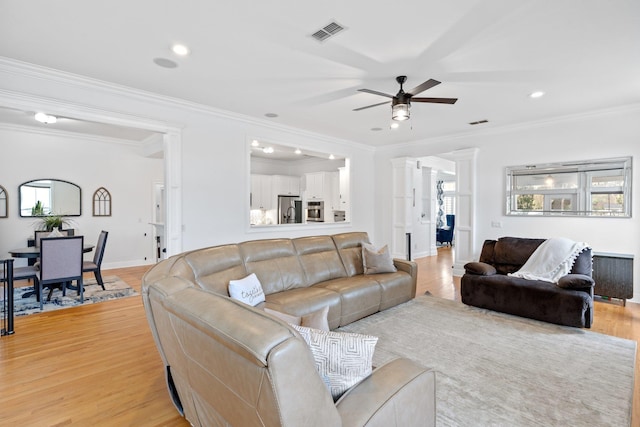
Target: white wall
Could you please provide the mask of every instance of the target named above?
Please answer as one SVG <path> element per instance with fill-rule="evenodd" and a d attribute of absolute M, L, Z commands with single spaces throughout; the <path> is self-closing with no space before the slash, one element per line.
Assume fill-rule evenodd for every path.
<path fill-rule="evenodd" d="M 19 203 L 18 188 L 21 183 L 35 179 L 52 178 L 73 182 L 81 187 L 82 207 L 82 216 L 69 218 L 72 222 L 68 227 L 85 236 L 85 242 L 95 244 L 101 229 L 109 232 L 103 267 L 147 264 L 154 261 L 151 221 L 153 212 L 152 195 L 152 183 L 163 180 L 163 160 L 144 158 L 137 147 L 66 135 L 54 135 L 4 128 L 0 127 L 0 181 L 9 194 L 9 217 L 0 221 L 0 257 L 7 259 L 9 250 L 27 246 L 27 239 L 32 238 L 37 219 L 19 217 Z M 110 192 L 112 199 L 112 217 L 92 217 L 92 202 L 93 192 L 103 186 Z M 16 266 L 27 264 L 25 260 L 16 261 Z M 91 259 L 94 254 L 87 254 L 84 259 Z"/>
<path fill-rule="evenodd" d="M 634 302 L 640 302 L 640 207 L 639 203 L 640 171 L 637 161 L 640 156 L 640 123 L 638 119 L 640 106 L 636 106 L 568 118 L 498 131 L 487 131 L 456 138 L 443 139 L 381 150 L 376 155 L 376 184 L 377 194 L 376 205 L 378 210 L 383 209 L 390 199 L 391 189 L 388 183 L 391 169 L 390 159 L 397 157 L 435 155 L 469 147 L 478 147 L 476 233 L 474 239 L 476 252 L 478 256 L 483 240 L 506 236 L 533 237 L 542 238 L 560 236 L 590 243 L 594 251 L 634 254 Z M 617 157 L 634 156 L 632 196 L 632 218 L 587 218 L 567 217 L 537 218 L 505 216 L 505 167 L 516 165 Z M 376 225 L 376 235 L 386 240 L 390 239 L 388 211 L 379 216 Z M 494 228 L 490 225 L 494 221 L 502 223 L 502 228 Z"/>
<path fill-rule="evenodd" d="M 12 102 L 22 94 L 40 98 L 49 105 L 51 101 L 64 103 L 64 111 L 70 106 L 100 116 L 111 114 L 119 118 L 137 117 L 145 121 L 164 123 L 168 126 L 181 128 L 182 154 L 182 251 L 218 244 L 275 237 L 292 237 L 353 231 L 367 231 L 374 238 L 374 222 L 376 213 L 371 209 L 374 201 L 373 164 L 374 149 L 366 145 L 327 137 L 279 125 L 276 121 L 258 120 L 233 114 L 77 76 L 46 70 L 26 64 L 0 60 L 0 104 Z M 350 158 L 352 175 L 351 185 L 352 219 L 350 223 L 309 225 L 283 228 L 279 227 L 255 230 L 249 227 L 249 201 L 250 182 L 248 142 L 255 138 L 316 151 L 335 153 Z M 25 160 L 19 167 L 28 168 L 30 163 Z M 53 109 L 47 112 L 54 114 L 64 112 Z M 114 203 L 114 211 L 120 207 Z"/>

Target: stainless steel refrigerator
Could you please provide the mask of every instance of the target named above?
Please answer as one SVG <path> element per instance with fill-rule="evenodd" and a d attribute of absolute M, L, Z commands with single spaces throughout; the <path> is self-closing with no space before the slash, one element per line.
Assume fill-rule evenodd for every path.
<path fill-rule="evenodd" d="M 278 195 L 278 224 L 297 223 L 302 223 L 303 214 L 302 207 L 302 202 L 300 196 L 284 196 Z"/>

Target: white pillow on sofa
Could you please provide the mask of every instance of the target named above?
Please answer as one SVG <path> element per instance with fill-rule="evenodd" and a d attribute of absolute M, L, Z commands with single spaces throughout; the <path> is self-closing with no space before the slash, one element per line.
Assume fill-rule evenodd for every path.
<path fill-rule="evenodd" d="M 260 282 L 255 273 L 253 273 L 243 279 L 235 280 L 231 280 L 229 283 L 228 290 L 230 297 L 243 302 L 252 306 L 256 306 L 260 303 L 265 301 L 265 295 Z"/>
<path fill-rule="evenodd" d="M 328 331 L 323 331 L 302 326 L 292 325 L 300 334 L 311 349 L 318 372 L 329 388 L 334 401 L 338 400 L 344 392 L 371 374 L 373 356 L 378 337 L 354 333 Z"/>
<path fill-rule="evenodd" d="M 362 251 L 364 274 L 370 274 L 389 273 L 397 271 L 387 245 L 377 249 L 374 245 L 366 243 L 362 243 Z"/>

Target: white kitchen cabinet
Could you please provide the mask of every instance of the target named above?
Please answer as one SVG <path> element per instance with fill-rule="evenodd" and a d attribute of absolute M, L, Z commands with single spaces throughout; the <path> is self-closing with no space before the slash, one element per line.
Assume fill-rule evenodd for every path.
<path fill-rule="evenodd" d="M 273 179 L 271 175 L 267 175 L 251 174 L 251 209 L 262 209 L 266 210 L 273 209 L 273 196 L 272 187 Z"/>
<path fill-rule="evenodd" d="M 324 200 L 325 196 L 325 172 L 317 172 L 315 173 L 309 173 L 305 174 L 306 182 L 306 196 L 307 200 Z"/>
<path fill-rule="evenodd" d="M 273 196 L 276 197 L 279 195 L 283 195 L 300 196 L 300 178 L 297 176 L 277 175 L 273 175 Z"/>

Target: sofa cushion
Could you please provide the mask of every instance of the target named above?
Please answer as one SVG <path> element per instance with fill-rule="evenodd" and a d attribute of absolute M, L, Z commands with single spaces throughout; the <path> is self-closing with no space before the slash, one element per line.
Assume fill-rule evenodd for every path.
<path fill-rule="evenodd" d="M 346 272 L 333 240 L 330 236 L 312 236 L 293 239 L 293 244 L 299 257 L 301 264 L 306 276 L 308 286 L 310 286 L 317 283 L 337 278 L 346 277 Z"/>
<path fill-rule="evenodd" d="M 292 289 L 286 292 L 282 292 L 266 295 L 266 307 L 292 315 L 301 316 L 306 315 L 328 307 L 328 322 L 330 329 L 334 329 L 340 326 L 341 312 L 341 299 L 339 294 L 333 291 L 319 287 L 313 286 L 314 287 Z"/>
<path fill-rule="evenodd" d="M 295 316 L 265 307 L 264 311 L 292 325 L 302 326 L 315 329 L 326 331 L 330 330 L 328 323 L 328 311 L 329 307 L 324 308 L 303 316 Z"/>
<path fill-rule="evenodd" d="M 382 273 L 371 277 L 379 283 L 381 290 L 381 298 L 379 310 L 381 311 L 411 300 L 415 295 L 414 279 L 409 274 L 403 271 L 398 271 L 394 273 Z"/>
<path fill-rule="evenodd" d="M 313 355 L 318 372 L 328 386 L 332 396 L 336 400 L 348 389 L 368 376 L 372 373 L 372 361 L 375 348 L 378 338 L 373 336 L 354 333 L 325 331 L 299 326 L 294 326 L 309 346 Z"/>
<path fill-rule="evenodd" d="M 271 239 L 250 241 L 238 244 L 248 274 L 255 273 L 261 282 L 266 295 L 306 286 L 306 278 L 293 244 L 290 239 Z"/>
<path fill-rule="evenodd" d="M 340 327 L 379 311 L 380 307 L 382 289 L 380 285 L 373 276 L 368 276 L 360 275 L 347 278 L 336 279 L 315 285 L 313 288 L 323 288 L 333 291 L 340 296 L 341 311 L 340 320 Z"/>
<path fill-rule="evenodd" d="M 332 236 L 343 264 L 349 277 L 362 274 L 364 273 L 362 258 L 362 243 L 370 243 L 367 233 L 363 232 L 351 232 L 338 234 Z"/>
<path fill-rule="evenodd" d="M 494 265 L 499 274 L 507 274 L 516 272 L 529 258 L 538 247 L 546 239 L 514 238 L 516 237 L 501 237 L 495 244 L 493 251 L 493 261 L 483 261 Z"/>
<path fill-rule="evenodd" d="M 380 248 L 377 248 L 373 245 L 366 243 L 362 243 L 362 253 L 364 274 L 370 274 L 389 273 L 398 271 L 395 267 L 387 245 Z"/>
<path fill-rule="evenodd" d="M 223 295 L 228 295 L 228 285 L 230 280 L 237 280 L 249 275 L 244 266 L 238 245 L 233 245 L 223 245 L 194 251 L 190 252 L 184 256 L 184 260 L 189 266 L 194 276 L 195 282 L 202 288 Z M 185 273 L 178 271 L 172 271 L 172 274 L 184 277 Z"/>
<path fill-rule="evenodd" d="M 229 283 L 229 294 L 231 298 L 241 301 L 252 306 L 255 306 L 265 301 L 265 295 L 260 282 L 255 274 L 253 273 L 244 278 L 237 280 L 231 280 Z"/>

